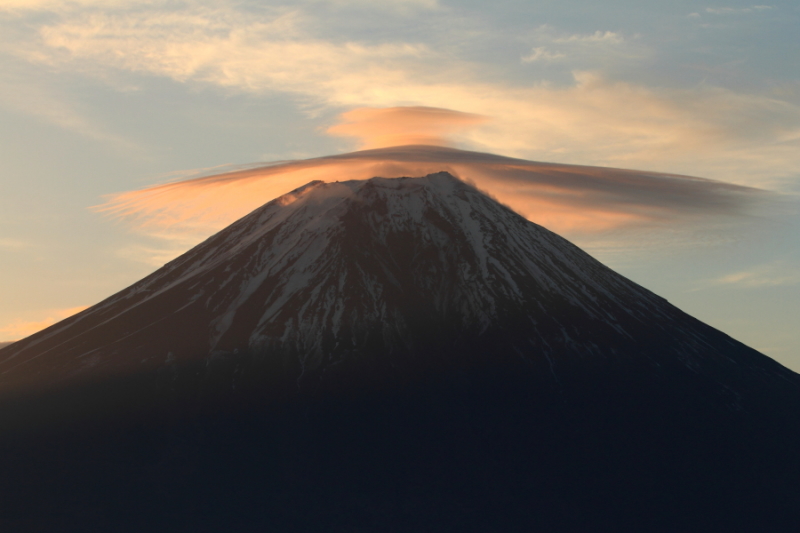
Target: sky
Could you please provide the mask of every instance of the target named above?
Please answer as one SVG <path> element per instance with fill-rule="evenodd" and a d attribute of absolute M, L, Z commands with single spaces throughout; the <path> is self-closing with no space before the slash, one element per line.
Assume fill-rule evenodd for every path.
<path fill-rule="evenodd" d="M 660 295 L 687 312 L 800 372 L 800 43 L 800 7 L 797 3 L 589 1 L 305 0 L 290 2 L 167 0 L 0 0 L 0 342 L 16 340 L 96 303 L 141 278 L 242 214 L 311 179 L 338 180 L 450 169 L 536 222 L 565 236 L 614 269 Z M 411 144 L 428 147 L 402 150 L 389 147 Z"/>

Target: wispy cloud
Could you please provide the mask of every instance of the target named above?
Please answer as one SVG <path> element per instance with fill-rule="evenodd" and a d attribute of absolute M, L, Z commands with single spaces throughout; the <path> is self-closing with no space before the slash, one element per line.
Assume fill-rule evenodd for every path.
<path fill-rule="evenodd" d="M 398 10 L 402 11 L 417 10 L 421 9 L 426 10 L 438 9 L 440 6 L 438 0 L 384 0 L 380 2 L 376 2 L 373 0 L 300 0 L 307 3 L 328 4 L 343 7 L 355 6 L 368 8 L 378 10 Z"/>
<path fill-rule="evenodd" d="M 4 326 L 0 327 L 0 338 L 10 341 L 15 341 L 33 334 L 77 313 L 87 308 L 86 306 L 75 307 L 62 309 L 52 309 L 41 312 L 40 314 L 42 318 L 31 320 L 18 320 Z"/>
<path fill-rule="evenodd" d="M 585 67 L 585 63 L 590 61 L 604 63 L 619 61 L 631 62 L 643 59 L 649 54 L 649 50 L 641 45 L 639 35 L 627 36 L 618 31 L 598 30 L 592 33 L 574 33 L 564 32 L 549 24 L 538 26 L 527 38 L 536 43 L 528 57 L 534 57 L 538 60 L 547 61 L 570 61 L 573 66 L 579 68 Z"/>
<path fill-rule="evenodd" d="M 27 58 L 93 73 L 109 68 L 167 77 L 180 82 L 199 82 L 254 93 L 280 91 L 298 94 L 333 101 L 355 98 L 354 86 L 364 91 L 370 83 L 378 81 L 372 99 L 381 99 L 382 90 L 393 83 L 406 84 L 402 63 L 436 55 L 424 45 L 404 42 L 367 44 L 352 41 L 334 42 L 316 39 L 302 29 L 305 15 L 297 11 L 271 9 L 268 15 L 258 17 L 228 9 L 199 7 L 190 13 L 133 11 L 112 15 L 101 13 L 75 16 L 57 24 L 43 27 L 40 32 L 42 48 L 28 53 Z"/>
<path fill-rule="evenodd" d="M 773 9 L 773 6 L 763 5 L 756 5 L 748 7 L 710 7 L 705 9 L 705 12 L 711 14 L 720 15 L 741 14 L 755 12 L 765 11 Z"/>
<path fill-rule="evenodd" d="M 137 144 L 111 131 L 100 122 L 93 119 L 76 104 L 40 80 L 30 78 L 23 75 L 6 61 L 4 75 L 0 79 L 0 106 L 16 113 L 23 113 L 58 127 L 123 150 L 138 150 Z"/>
<path fill-rule="evenodd" d="M 714 285 L 722 285 L 745 288 L 757 288 L 781 286 L 787 286 L 800 284 L 800 265 L 793 265 L 783 261 L 771 263 L 757 266 L 750 269 L 740 271 L 726 275 L 714 280 Z"/>
<path fill-rule="evenodd" d="M 0 6 L 0 12 L 5 11 L 34 11 L 45 10 L 49 11 L 58 10 L 73 10 L 76 8 L 80 8 L 100 6 L 109 7 L 116 7 L 129 6 L 134 4 L 136 0 L 70 0 L 66 2 L 62 0 L 4 0 Z M 146 5 L 156 3 L 151 1 L 143 0 L 139 3 Z"/>
<path fill-rule="evenodd" d="M 256 15 L 227 7 L 198 6 L 188 12 L 142 8 L 115 12 L 77 11 L 40 27 L 38 42 L 19 47 L 21 56 L 53 68 L 104 76 L 115 71 L 161 76 L 183 83 L 199 84 L 254 94 L 283 93 L 293 95 L 314 108 L 419 106 L 457 109 L 493 119 L 461 138 L 462 146 L 541 160 L 647 168 L 769 186 L 769 177 L 786 176 L 800 165 L 800 107 L 770 96 L 744 94 L 707 86 L 684 90 L 652 88 L 611 80 L 596 72 L 574 71 L 574 84 L 558 86 L 549 84 L 521 86 L 487 78 L 475 64 L 421 42 L 367 42 L 326 40 L 312 35 L 308 12 L 270 8 Z M 543 26 L 535 37 L 560 49 L 538 44 L 527 58 L 531 64 L 564 54 L 571 61 L 573 55 L 607 47 L 633 52 L 622 33 L 604 30 L 583 34 L 565 34 Z M 59 118 L 59 109 L 47 115 L 73 128 L 84 128 L 76 117 Z"/>
<path fill-rule="evenodd" d="M 123 246 L 115 250 L 115 255 L 122 259 L 158 268 L 164 265 L 204 239 L 208 235 L 201 221 L 187 221 L 187 223 L 180 225 L 176 228 L 157 228 L 152 225 L 147 226 L 146 234 L 149 238 L 147 243 L 136 243 Z"/>
<path fill-rule="evenodd" d="M 609 31 L 601 31 L 599 30 L 592 34 L 574 34 L 562 37 L 555 37 L 551 40 L 556 43 L 588 43 L 595 44 L 599 43 L 618 44 L 625 42 L 624 38 L 620 33 Z"/>
<path fill-rule="evenodd" d="M 551 52 L 545 47 L 539 46 L 541 47 L 534 47 L 531 51 L 531 53 L 521 58 L 522 61 L 527 63 L 539 61 L 550 62 L 561 60 L 566 57 L 566 54 L 558 52 Z"/>
<path fill-rule="evenodd" d="M 704 85 L 683 89 L 650 87 L 619 81 L 584 67 L 602 65 L 611 58 L 634 62 L 649 53 L 637 36 L 605 29 L 584 33 L 568 33 L 543 25 L 530 35 L 531 52 L 520 59 L 532 67 L 557 60 L 564 69 L 575 65 L 572 83 L 513 83 L 486 75 L 486 66 L 458 56 L 457 50 L 433 45 L 425 40 L 391 39 L 345 40 L 317 31 L 321 24 L 306 3 L 248 11 L 233 3 L 210 4 L 189 1 L 161 2 L 111 9 L 64 9 L 51 17 L 29 21 L 36 30 L 36 39 L 13 43 L 15 55 L 55 71 L 79 72 L 107 79 L 120 72 L 163 77 L 181 83 L 258 95 L 289 94 L 307 109 L 341 110 L 350 108 L 411 106 L 456 109 L 492 119 L 458 138 L 461 146 L 533 159 L 585 164 L 657 169 L 759 186 L 776 186 L 800 166 L 800 106 L 773 95 L 750 94 Z M 106 135 L 97 125 L 46 100 L 17 92 L 6 97 L 11 107 L 22 97 L 21 106 L 74 130 L 100 138 Z M 423 1 L 408 5 L 435 5 Z"/>
<path fill-rule="evenodd" d="M 30 243 L 20 240 L 16 239 L 4 238 L 0 238 L 0 250 L 18 250 L 30 247 Z"/>
<path fill-rule="evenodd" d="M 88 8 L 101 7 L 107 9 L 151 6 L 149 7 L 168 8 L 178 6 L 196 6 L 206 4 L 206 2 L 194 0 L 179 0 L 175 1 L 163 0 L 14 0 L 4 0 L 0 6 L 0 11 L 73 11 L 77 8 Z M 380 2 L 375 2 L 368 0 L 296 0 L 296 4 L 326 4 L 337 7 L 346 7 L 351 6 L 366 7 L 378 10 L 436 9 L 440 7 L 438 0 L 384 0 Z M 230 3 L 224 0 L 216 4 L 223 4 Z"/>

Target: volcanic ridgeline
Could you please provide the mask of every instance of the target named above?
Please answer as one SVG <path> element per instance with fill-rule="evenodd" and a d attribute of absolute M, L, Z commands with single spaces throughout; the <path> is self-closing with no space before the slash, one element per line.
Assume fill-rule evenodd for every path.
<path fill-rule="evenodd" d="M 75 316 L 0 351 L 0 384 L 5 399 L 0 418 L 7 428 L 5 497 L 0 519 L 31 521 L 30 497 L 45 489 L 52 517 L 88 516 L 117 525 L 138 506 L 152 509 L 130 524 L 228 524 L 234 515 L 248 527 L 390 530 L 524 530 L 537 525 L 554 530 L 699 530 L 708 528 L 794 530 L 800 525 L 800 378 L 774 361 L 689 316 L 652 293 L 608 269 L 564 239 L 527 220 L 447 173 L 422 177 L 309 184 L 259 208 L 138 283 Z"/>

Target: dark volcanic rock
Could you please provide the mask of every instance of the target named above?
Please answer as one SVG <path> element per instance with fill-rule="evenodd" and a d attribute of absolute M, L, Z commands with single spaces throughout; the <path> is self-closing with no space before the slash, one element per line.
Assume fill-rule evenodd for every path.
<path fill-rule="evenodd" d="M 53 531 L 77 529 L 223 531 L 794 531 L 800 529 L 800 378 L 777 363 L 678 310 L 664 300 L 611 271 L 562 238 L 530 222 L 446 173 L 423 177 L 324 184 L 316 181 L 260 208 L 136 284 L 92 308 L 0 351 L 3 439 L 0 524 Z"/>

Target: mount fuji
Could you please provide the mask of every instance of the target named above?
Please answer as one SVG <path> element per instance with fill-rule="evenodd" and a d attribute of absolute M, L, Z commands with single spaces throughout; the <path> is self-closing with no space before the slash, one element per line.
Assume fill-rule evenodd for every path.
<path fill-rule="evenodd" d="M 72 531 L 66 524 L 118 530 L 255 531 L 798 531 L 800 521 L 800 375 L 692 317 L 610 269 L 564 239 L 527 219 L 444 171 L 422 177 L 310 183 L 262 206 L 129 288 L 37 334 L 0 349 L 0 410 L 3 480 L 0 484 L 0 524 Z"/>

